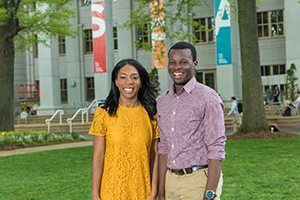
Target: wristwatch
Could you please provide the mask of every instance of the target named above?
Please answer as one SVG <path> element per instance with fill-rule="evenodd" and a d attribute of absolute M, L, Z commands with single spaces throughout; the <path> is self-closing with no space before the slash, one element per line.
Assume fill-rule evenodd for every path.
<path fill-rule="evenodd" d="M 205 197 L 208 199 L 213 199 L 217 196 L 214 191 L 210 190 L 207 190 L 205 193 Z"/>

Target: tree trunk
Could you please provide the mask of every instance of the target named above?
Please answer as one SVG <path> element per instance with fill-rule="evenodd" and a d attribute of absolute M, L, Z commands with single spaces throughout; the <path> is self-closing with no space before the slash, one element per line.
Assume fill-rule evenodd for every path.
<path fill-rule="evenodd" d="M 15 56 L 14 48 L 14 44 L 11 37 L 8 39 L 4 36 L 11 31 L 7 26 L 0 26 L 0 89 L 1 93 L 0 98 L 0 131 L 14 131 L 14 54 Z"/>
<path fill-rule="evenodd" d="M 268 127 L 263 104 L 263 96 L 261 74 L 260 57 L 259 53 L 258 36 L 257 26 L 256 5 L 256 0 L 238 0 L 238 9 L 239 29 L 241 52 L 242 75 L 243 105 L 243 122 L 241 128 L 240 126 L 239 132 L 245 133 L 256 132 L 256 133 L 268 131 Z"/>

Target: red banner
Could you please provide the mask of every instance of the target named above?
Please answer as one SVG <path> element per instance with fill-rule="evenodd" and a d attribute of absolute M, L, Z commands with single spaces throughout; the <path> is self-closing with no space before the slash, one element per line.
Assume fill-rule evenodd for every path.
<path fill-rule="evenodd" d="M 106 64 L 106 30 L 105 19 L 104 6 L 104 2 L 102 1 L 93 1 L 91 6 L 92 12 L 92 28 L 93 42 L 94 62 L 94 73 L 103 73 L 107 71 Z"/>

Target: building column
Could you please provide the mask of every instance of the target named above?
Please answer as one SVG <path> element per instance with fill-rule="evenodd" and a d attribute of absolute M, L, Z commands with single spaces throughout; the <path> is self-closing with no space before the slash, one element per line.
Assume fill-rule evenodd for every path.
<path fill-rule="evenodd" d="M 104 2 L 105 22 L 106 43 L 106 72 L 102 73 L 94 73 L 95 99 L 100 100 L 104 100 L 107 96 L 110 90 L 110 78 L 112 70 L 114 66 L 114 53 L 113 36 L 112 7 L 112 1 L 110 0 L 93 0 L 92 2 L 102 1 Z M 94 54 L 96 50 L 94 47 Z"/>
<path fill-rule="evenodd" d="M 218 92 L 220 95 L 226 106 L 230 106 L 230 100 L 231 96 L 235 96 L 238 100 L 242 98 L 242 92 L 241 67 L 239 67 L 240 61 L 239 63 L 240 57 L 238 25 L 237 22 L 233 19 L 234 13 L 230 9 L 230 3 L 226 0 L 214 0 L 214 10 L 216 33 L 216 56 L 217 82 Z"/>
<path fill-rule="evenodd" d="M 38 44 L 38 67 L 39 75 L 40 81 L 39 79 L 40 95 L 40 105 L 37 111 L 37 115 L 52 115 L 58 109 L 62 109 L 60 94 L 60 84 L 59 61 L 59 57 L 58 42 L 57 38 L 49 40 L 49 47 L 42 44 Z"/>
<path fill-rule="evenodd" d="M 300 77 L 300 56 L 299 58 L 300 52 L 300 39 L 299 35 L 300 27 L 299 18 L 295 17 L 299 14 L 300 10 L 300 4 L 296 1 L 284 1 L 284 11 L 285 9 L 284 16 L 284 25 L 286 44 L 286 70 L 290 67 L 292 63 L 294 63 L 297 69 L 296 74 L 297 77 Z M 298 83 L 299 85 L 299 81 L 298 79 Z"/>

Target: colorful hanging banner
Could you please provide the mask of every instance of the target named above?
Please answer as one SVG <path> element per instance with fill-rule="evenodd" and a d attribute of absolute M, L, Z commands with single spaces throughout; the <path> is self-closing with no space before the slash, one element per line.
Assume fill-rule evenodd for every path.
<path fill-rule="evenodd" d="M 231 37 L 231 33 L 230 12 L 230 3 L 226 0 L 214 0 L 215 27 L 216 39 L 216 61 L 217 65 L 228 65 L 232 64 L 232 58 Z"/>
<path fill-rule="evenodd" d="M 151 3 L 150 4 L 150 11 L 152 19 L 152 25 L 153 31 L 151 36 L 152 38 L 152 67 L 158 69 L 165 69 L 166 67 L 166 46 L 165 33 L 163 32 L 164 18 L 164 13 L 162 12 L 158 12 L 160 13 L 156 15 L 155 9 L 163 9 L 164 4 L 164 0 L 157 0 Z M 160 24 L 157 27 L 156 24 Z"/>
<path fill-rule="evenodd" d="M 107 71 L 106 63 L 106 30 L 104 6 L 104 2 L 103 0 L 101 1 L 93 0 L 91 5 L 92 13 L 92 27 L 93 43 L 94 63 L 94 72 L 95 74 L 99 73 L 103 73 Z"/>

